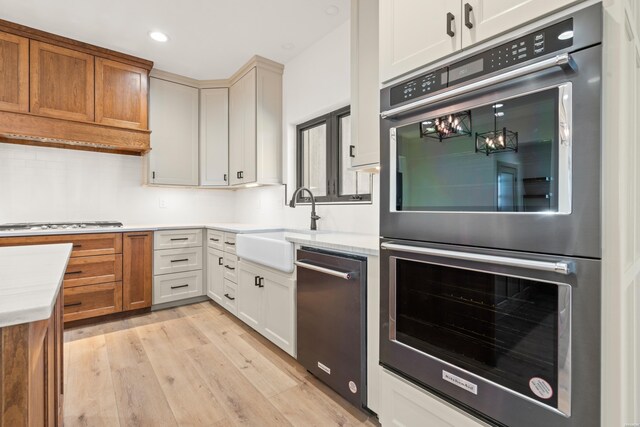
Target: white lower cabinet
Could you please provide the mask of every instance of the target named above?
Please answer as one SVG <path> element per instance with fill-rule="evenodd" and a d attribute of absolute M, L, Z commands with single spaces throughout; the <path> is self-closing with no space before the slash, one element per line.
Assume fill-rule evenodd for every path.
<path fill-rule="evenodd" d="M 154 262 L 153 295 L 152 300 L 154 305 L 162 304 L 205 295 L 205 290 L 203 284 L 203 262 L 202 229 L 189 229 L 187 230 L 159 230 L 154 233 Z"/>
<path fill-rule="evenodd" d="M 237 316 L 237 285 L 229 280 L 224 278 L 223 301 L 223 307 L 229 311 L 233 314 Z"/>
<path fill-rule="evenodd" d="M 198 296 L 203 295 L 202 282 L 202 270 L 168 274 L 154 277 L 154 281 L 153 304 L 161 304 Z"/>
<path fill-rule="evenodd" d="M 295 280 L 292 274 L 280 273 L 241 259 L 238 263 L 238 282 L 237 303 L 238 317 L 250 326 L 291 355 L 295 357 L 295 336 L 296 332 L 295 325 Z"/>
<path fill-rule="evenodd" d="M 206 269 L 207 267 L 207 295 L 213 300 L 222 305 L 223 304 L 224 286 L 224 254 L 222 251 L 208 247 L 207 252 Z"/>
<path fill-rule="evenodd" d="M 386 370 L 382 369 L 381 378 L 381 389 L 379 418 L 383 427 L 397 426 L 410 427 L 483 427 L 488 425 L 481 422 L 446 402 L 430 394 L 426 391 Z"/>

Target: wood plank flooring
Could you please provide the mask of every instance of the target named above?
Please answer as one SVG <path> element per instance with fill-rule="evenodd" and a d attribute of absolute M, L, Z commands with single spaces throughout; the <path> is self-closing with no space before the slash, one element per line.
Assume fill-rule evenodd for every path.
<path fill-rule="evenodd" d="M 261 426 L 379 426 L 378 420 L 355 408 L 311 375 L 294 359 L 214 303 L 204 302 L 107 323 L 65 330 L 65 395 L 64 426 Z"/>

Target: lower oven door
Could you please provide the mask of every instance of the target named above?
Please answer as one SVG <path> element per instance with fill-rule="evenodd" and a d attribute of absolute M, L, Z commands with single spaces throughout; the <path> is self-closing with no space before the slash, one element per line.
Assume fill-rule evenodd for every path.
<path fill-rule="evenodd" d="M 381 255 L 381 364 L 480 416 L 510 426 L 590 426 L 599 424 L 600 296 L 600 261 L 594 260 L 465 248 L 442 245 L 420 245 L 413 242 L 383 240 Z"/>

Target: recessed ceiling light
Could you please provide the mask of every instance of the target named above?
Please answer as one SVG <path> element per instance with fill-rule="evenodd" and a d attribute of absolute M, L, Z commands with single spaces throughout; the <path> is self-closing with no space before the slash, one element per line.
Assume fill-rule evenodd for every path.
<path fill-rule="evenodd" d="M 287 44 L 283 44 L 281 47 L 286 50 L 291 50 L 295 48 L 295 45 L 292 43 L 285 43 Z"/>
<path fill-rule="evenodd" d="M 160 42 L 167 42 L 169 38 L 167 35 L 161 32 L 157 31 L 151 31 L 153 32 L 149 32 L 149 36 L 154 40 Z"/>
<path fill-rule="evenodd" d="M 334 5 L 331 5 L 325 9 L 325 13 L 328 15 L 333 16 L 338 15 L 340 11 L 338 7 Z"/>
<path fill-rule="evenodd" d="M 574 34 L 574 33 L 571 29 L 560 34 L 558 37 L 559 40 L 565 40 L 573 38 Z"/>

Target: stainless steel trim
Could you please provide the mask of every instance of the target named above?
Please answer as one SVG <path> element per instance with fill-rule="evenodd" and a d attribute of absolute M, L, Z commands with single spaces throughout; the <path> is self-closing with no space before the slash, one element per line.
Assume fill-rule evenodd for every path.
<path fill-rule="evenodd" d="M 412 103 L 381 112 L 380 115 L 383 119 L 389 118 L 416 108 L 426 106 L 445 99 L 464 94 L 499 83 L 557 66 L 563 66 L 567 65 L 571 66 L 572 60 L 569 53 L 564 53 L 544 60 L 481 80 L 425 98 L 419 100 Z"/>
<path fill-rule="evenodd" d="M 429 248 L 403 245 L 385 242 L 381 244 L 382 249 L 385 249 L 418 254 L 440 256 L 448 258 L 487 263 L 513 267 L 527 268 L 536 270 L 553 272 L 565 275 L 572 274 L 572 263 L 564 262 L 550 262 L 488 255 Z"/>
<path fill-rule="evenodd" d="M 311 264 L 299 261 L 294 261 L 295 265 L 299 267 L 305 268 L 326 274 L 327 274 L 347 280 L 350 280 L 355 277 L 355 274 L 351 272 L 346 273 L 323 267 L 318 266 Z"/>
<path fill-rule="evenodd" d="M 558 286 L 558 399 L 556 408 L 522 394 L 451 363 L 397 340 L 396 319 L 397 312 L 396 307 L 396 265 L 398 258 L 416 262 L 439 265 L 452 268 L 460 268 L 446 263 L 433 263 L 415 259 L 401 258 L 390 256 L 389 264 L 389 340 L 412 351 L 420 354 L 449 367 L 455 369 L 486 383 L 529 401 L 543 408 L 566 417 L 571 417 L 571 357 L 572 317 L 571 286 L 567 284 L 547 281 L 534 278 L 515 275 L 508 276 L 554 284 Z M 487 272 L 483 270 L 467 269 L 472 271 Z"/>
<path fill-rule="evenodd" d="M 558 213 L 570 214 L 572 209 L 571 201 L 572 199 L 572 102 L 572 83 L 566 83 L 558 86 L 559 95 L 558 102 L 558 130 L 559 134 L 558 161 Z"/>

